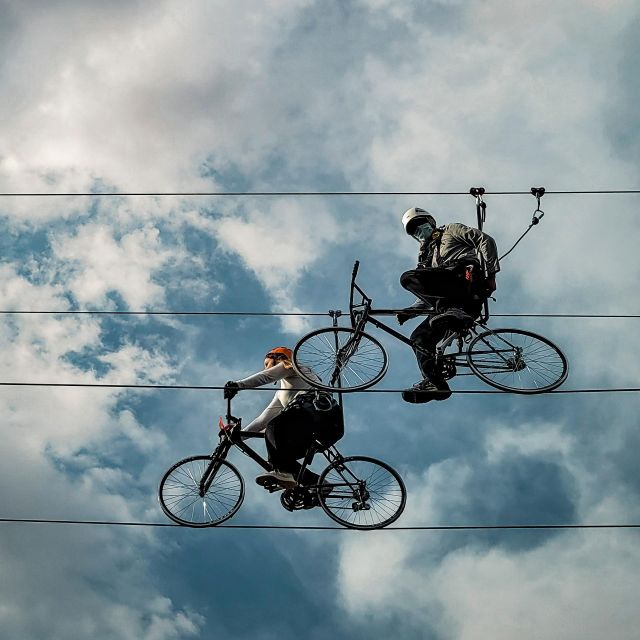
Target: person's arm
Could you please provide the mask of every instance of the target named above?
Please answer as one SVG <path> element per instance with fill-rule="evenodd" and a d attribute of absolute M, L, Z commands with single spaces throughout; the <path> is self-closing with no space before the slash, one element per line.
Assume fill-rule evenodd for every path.
<path fill-rule="evenodd" d="M 245 389 L 254 388 L 273 383 L 284 378 L 288 377 L 294 373 L 293 369 L 289 369 L 281 363 L 240 380 L 236 381 L 239 389 Z"/>
<path fill-rule="evenodd" d="M 495 274 L 500 271 L 497 246 L 495 240 L 489 235 L 475 228 L 464 225 L 460 223 L 455 224 L 449 225 L 448 230 L 468 245 L 472 246 L 481 254 L 484 259 L 485 265 L 487 272 L 487 284 L 491 291 L 496 289 Z"/>
<path fill-rule="evenodd" d="M 262 412 L 262 413 L 249 423 L 243 430 L 245 432 L 261 432 L 265 430 L 270 421 L 282 412 L 283 408 L 282 404 L 276 394 L 270 403 Z"/>

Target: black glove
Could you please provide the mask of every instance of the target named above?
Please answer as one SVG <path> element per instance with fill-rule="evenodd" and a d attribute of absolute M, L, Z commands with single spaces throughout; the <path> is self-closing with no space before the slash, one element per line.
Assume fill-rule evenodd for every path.
<path fill-rule="evenodd" d="M 416 315 L 415 314 L 407 313 L 397 313 L 396 316 L 397 320 L 400 325 L 402 325 L 407 321 L 412 319 L 416 317 Z"/>
<path fill-rule="evenodd" d="M 398 313 L 396 315 L 397 320 L 400 325 L 402 325 L 407 321 L 415 318 L 432 308 L 424 302 L 418 300 L 412 305 L 402 310 Z"/>
<path fill-rule="evenodd" d="M 225 399 L 231 399 L 238 393 L 239 389 L 239 385 L 234 381 L 228 381 L 225 385 L 223 394 Z"/>

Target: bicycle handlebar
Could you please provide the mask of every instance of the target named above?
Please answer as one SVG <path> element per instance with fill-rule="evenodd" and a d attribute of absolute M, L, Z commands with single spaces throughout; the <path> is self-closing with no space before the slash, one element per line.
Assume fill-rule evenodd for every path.
<path fill-rule="evenodd" d="M 241 418 L 234 417 L 231 413 L 231 398 L 227 398 L 227 410 L 225 418 L 226 416 L 227 423 L 241 424 Z"/>
<path fill-rule="evenodd" d="M 352 273 L 352 284 L 355 280 L 358 272 L 359 267 L 359 263 L 360 264 L 358 260 L 356 260 L 354 264 L 353 270 Z"/>

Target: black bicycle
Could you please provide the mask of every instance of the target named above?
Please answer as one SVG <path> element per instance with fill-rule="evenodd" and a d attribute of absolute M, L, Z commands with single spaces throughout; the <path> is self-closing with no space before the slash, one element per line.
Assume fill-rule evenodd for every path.
<path fill-rule="evenodd" d="M 475 375 L 488 384 L 501 390 L 522 394 L 538 394 L 558 388 L 568 376 L 568 362 L 561 350 L 547 338 L 525 330 L 506 328 L 490 329 L 486 324 L 489 318 L 488 306 L 485 302 L 483 315 L 469 327 L 450 331 L 438 345 L 436 353 L 436 368 L 443 378 L 450 379 L 456 375 Z M 370 323 L 406 344 L 415 348 L 410 339 L 378 320 L 375 316 L 395 316 L 408 310 L 402 309 L 372 309 L 372 301 L 355 281 L 360 263 L 356 262 L 352 273 L 349 308 L 351 328 L 335 326 L 316 330 L 304 336 L 294 348 L 293 361 L 298 373 L 313 386 L 321 390 L 351 392 L 365 389 L 379 382 L 387 372 L 388 358 L 386 350 L 378 340 L 365 332 L 366 325 Z M 436 314 L 435 309 L 425 309 L 413 315 L 427 316 Z M 305 374 L 309 368 L 321 378 L 321 383 Z M 458 351 L 445 353 L 456 342 Z M 460 368 L 470 368 L 470 373 L 457 373 Z"/>
<path fill-rule="evenodd" d="M 264 487 L 271 492 L 281 490 L 281 505 L 290 511 L 320 506 L 329 517 L 344 527 L 363 530 L 383 528 L 394 522 L 403 512 L 406 502 L 406 490 L 400 475 L 386 463 L 367 456 L 343 457 L 334 445 L 326 447 L 316 441 L 309 449 L 305 457 L 295 486 L 284 490 L 275 482 Z M 226 423 L 220 418 L 219 444 L 211 454 L 192 456 L 175 463 L 165 474 L 159 485 L 159 499 L 162 510 L 173 522 L 192 527 L 208 527 L 217 525 L 231 518 L 241 506 L 244 496 L 244 481 L 238 469 L 225 459 L 233 446 L 239 449 L 267 471 L 272 471 L 271 465 L 243 441 L 248 438 L 264 438 L 264 433 L 241 433 L 241 419 L 231 415 L 231 400 L 227 405 Z M 323 454 L 329 464 L 314 485 L 304 485 L 299 481 L 317 453 Z"/>

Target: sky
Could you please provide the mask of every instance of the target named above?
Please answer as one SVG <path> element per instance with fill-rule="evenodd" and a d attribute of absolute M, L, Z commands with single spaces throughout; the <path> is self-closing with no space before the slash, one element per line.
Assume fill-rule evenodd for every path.
<path fill-rule="evenodd" d="M 638 4 L 632 0 L 501 0 L 345 1 L 4 0 L 0 1 L 0 193 L 45 193 L 244 191 L 464 192 L 479 184 L 491 191 L 638 189 L 640 181 Z M 443 640 L 637 637 L 640 545 L 634 530 L 402 531 L 375 532 L 111 527 L 0 523 L 0 637 L 10 639 L 192 639 L 387 638 Z M 140 310 L 316 312 L 347 308 L 351 264 L 360 259 L 360 283 L 381 307 L 404 306 L 414 299 L 399 286 L 399 275 L 415 265 L 417 245 L 402 230 L 400 215 L 412 205 L 429 209 L 439 222 L 476 223 L 471 196 L 2 197 L 0 201 L 0 310 Z M 346 431 L 340 451 L 382 458 L 401 472 L 409 492 L 401 526 L 640 523 L 637 394 L 455 395 L 448 401 L 413 407 L 392 394 L 351 394 L 345 401 Z M 220 391 L 0 387 L 0 517 L 166 522 L 156 499 L 158 482 L 173 461 L 213 449 L 218 415 L 225 410 Z M 330 324 L 328 317 L 194 317 L 0 314 L 0 382 L 219 385 L 258 371 L 267 348 L 294 344 L 306 331 Z M 548 194 L 542 199 L 543 220 L 503 263 L 491 313 L 639 314 L 637 195 Z M 571 364 L 565 389 L 638 387 L 637 319 L 492 318 L 491 327 L 514 326 L 540 332 L 562 347 Z M 230 457 L 246 478 L 247 496 L 233 523 L 277 525 L 329 524 L 320 510 L 290 513 L 252 482 L 256 469 L 236 451 Z M 488 195 L 486 227 L 503 253 L 529 225 L 536 200 L 530 195 Z M 390 370 L 378 388 L 404 388 L 420 379 L 411 352 L 383 335 L 390 357 Z M 248 420 L 257 415 L 271 396 L 270 390 L 240 394 L 234 408 Z M 480 381 L 453 380 L 454 389 L 486 389 Z"/>

